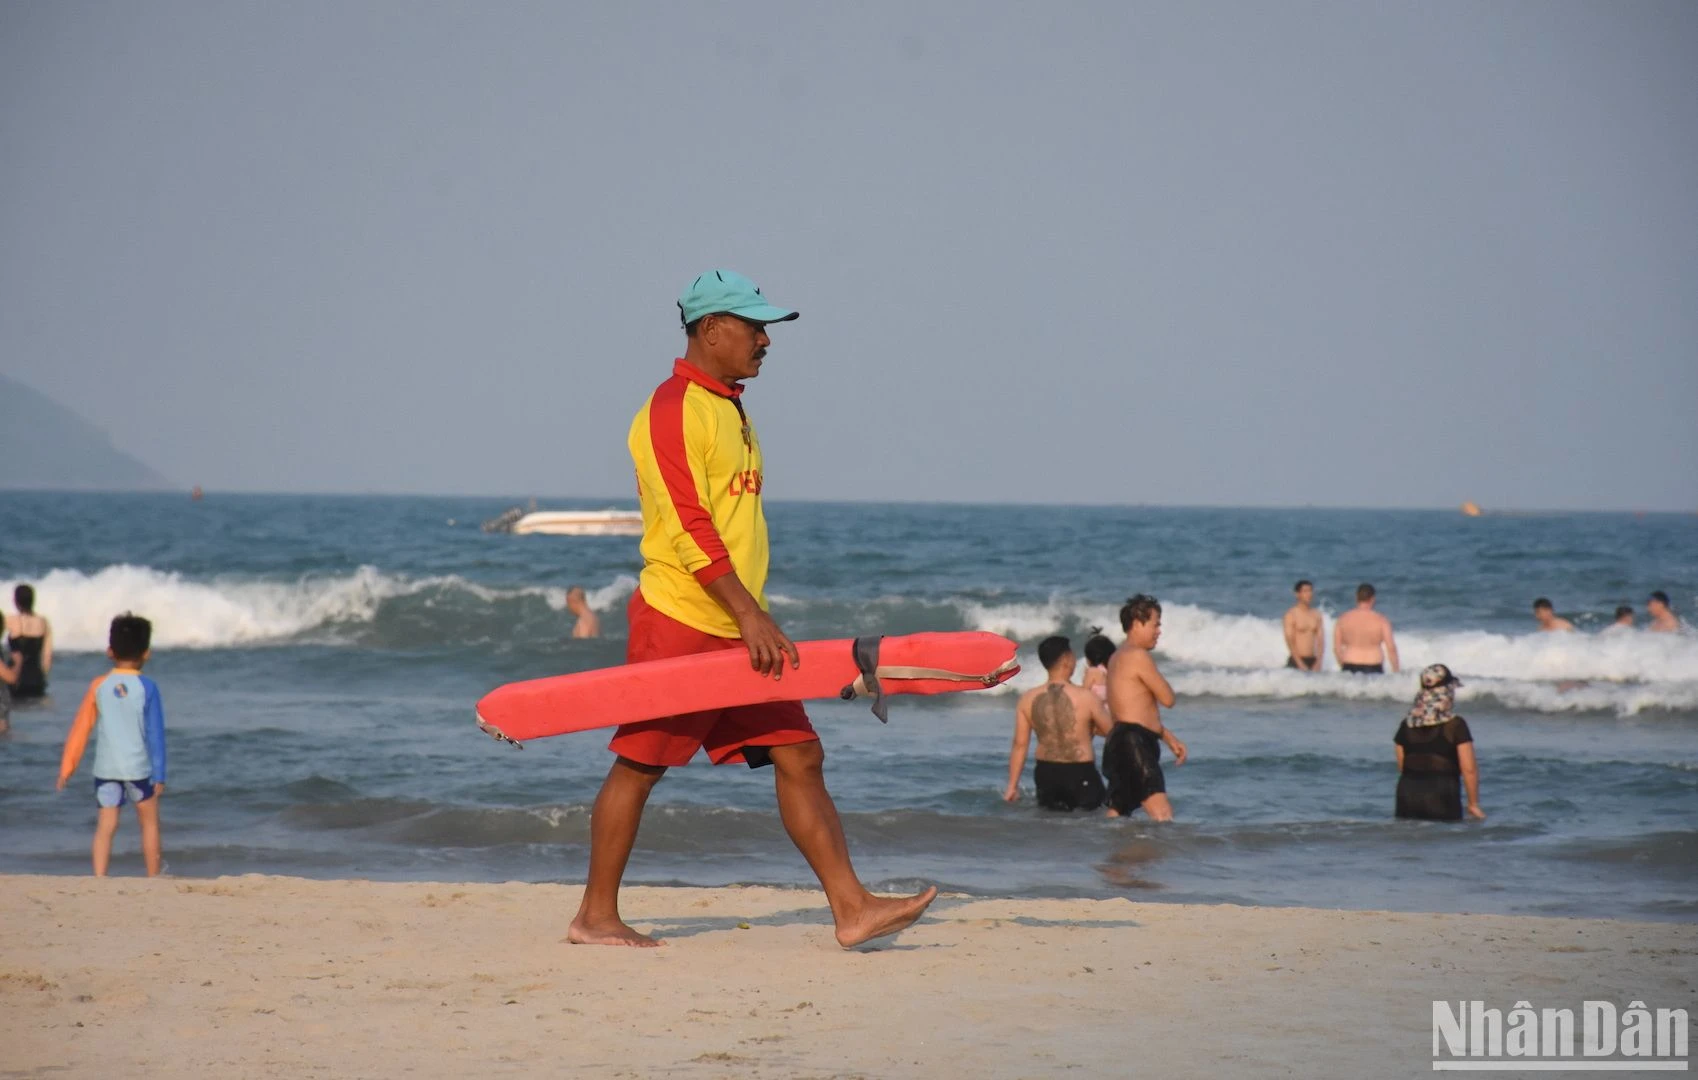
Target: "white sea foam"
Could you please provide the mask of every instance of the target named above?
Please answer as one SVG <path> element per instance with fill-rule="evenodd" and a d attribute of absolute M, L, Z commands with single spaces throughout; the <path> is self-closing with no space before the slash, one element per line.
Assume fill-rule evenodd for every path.
<path fill-rule="evenodd" d="M 1396 634 L 1404 676 L 1378 678 L 1340 675 L 1329 652 L 1326 671 L 1316 676 L 1284 669 L 1286 654 L 1280 622 L 1252 615 L 1226 615 L 1183 603 L 1164 604 L 1163 634 L 1157 651 L 1178 693 L 1241 698 L 1324 698 L 1407 702 L 1416 687 L 1413 673 L 1430 663 L 1443 662 L 1465 680 L 1461 701 L 1489 697 L 1504 705 L 1543 712 L 1606 711 L 1629 716 L 1649 709 L 1698 710 L 1698 635 L 1615 630 L 1596 633 L 1506 635 L 1482 631 L 1415 631 Z M 1102 625 L 1118 642 L 1118 608 L 1052 599 L 1049 603 L 997 605 L 963 602 L 957 605 L 966 626 L 1030 641 L 1053 633 L 1063 625 Z M 1021 656 L 1026 669 L 1014 684 L 1017 690 L 1037 683 L 1035 656 Z"/>
<path fill-rule="evenodd" d="M 637 588 L 638 582 L 636 578 L 627 574 L 620 574 L 608 585 L 586 591 L 586 599 L 591 607 L 599 611 L 609 611 L 616 607 L 618 603 L 628 597 Z M 562 593 L 561 606 L 564 607 L 564 593 Z"/>
<path fill-rule="evenodd" d="M 1508 708 L 1547 713 L 1576 712 L 1609 712 L 1628 717 L 1652 709 L 1683 711 L 1698 710 L 1698 682 L 1665 683 L 1575 682 L 1537 682 L 1471 676 L 1457 694 L 1459 705 L 1465 708 L 1469 702 L 1491 701 Z M 1177 694 L 1237 698 L 1293 699 L 1320 698 L 1406 705 L 1413 699 L 1418 683 L 1411 669 L 1399 675 L 1361 676 L 1331 672 L 1308 674 L 1284 669 L 1259 671 L 1199 669 L 1174 671 L 1170 678 Z"/>
<path fill-rule="evenodd" d="M 1431 662 L 1444 662 L 1465 679 L 1461 701 L 1489 698 L 1505 706 L 1543 712 L 1602 711 L 1626 716 L 1650 710 L 1698 711 L 1698 636 L 1611 630 L 1596 634 L 1499 634 L 1476 630 L 1403 632 L 1397 635 L 1405 674 L 1378 678 L 1341 675 L 1332 669 L 1314 676 L 1284 669 L 1285 652 L 1279 622 L 1261 616 L 1225 614 L 1186 604 L 1168 603 L 1158 654 L 1178 693 L 1233 698 L 1297 699 L 1309 697 L 1403 703 L 1414 693 L 1414 671 Z M 103 651 L 111 615 L 130 609 L 154 619 L 156 644 L 166 648 L 211 648 L 343 639 L 338 631 L 375 621 L 384 602 L 425 593 L 431 603 L 496 605 L 532 597 L 563 611 L 566 589 L 549 585 L 497 589 L 456 576 L 406 577 L 367 566 L 342 575 L 309 575 L 290 582 L 231 577 L 195 578 L 142 566 L 114 565 L 92 573 L 60 569 L 33 577 L 41 610 L 53 620 L 57 648 L 65 652 Z M 1117 608 L 1054 598 L 1047 602 L 997 605 L 965 600 L 937 603 L 939 628 L 955 624 L 1034 642 L 1064 626 L 1103 625 L 1119 640 Z M 636 588 L 634 576 L 622 574 L 586 593 L 593 608 L 611 611 Z M 1004 689 L 1020 690 L 1041 682 L 1042 672 L 1029 645 L 1019 656 L 1025 671 Z M 859 601 L 872 607 L 924 604 L 906 596 Z M 811 602 L 773 595 L 774 606 L 806 609 Z M 14 582 L 0 582 L 0 596 L 9 593 Z"/>
<path fill-rule="evenodd" d="M 217 648 L 286 641 L 323 627 L 372 621 L 383 601 L 431 590 L 458 591 L 486 604 L 528 596 L 539 597 L 557 611 L 566 608 L 564 587 L 489 588 L 453 575 L 414 578 L 392 575 L 366 565 L 346 575 L 311 575 L 289 582 L 219 577 L 200 580 L 143 566 L 113 565 L 90 574 L 60 568 L 29 579 L 37 591 L 37 608 L 51 619 L 56 649 L 66 652 L 104 651 L 112 615 L 132 610 L 154 621 L 154 645 L 166 648 Z M 636 587 L 636 579 L 623 573 L 605 586 L 586 591 L 591 607 L 608 611 Z M 0 582 L 0 591 L 9 596 L 15 582 Z"/>
<path fill-rule="evenodd" d="M 1597 680 L 1652 682 L 1698 681 L 1698 636 L 1613 630 L 1595 634 L 1580 633 L 1507 635 L 1474 630 L 1449 632 L 1426 630 L 1396 633 L 1402 667 L 1413 670 L 1440 661 L 1461 675 L 1532 681 Z M 1250 615 L 1226 615 L 1182 603 L 1164 604 L 1163 631 L 1157 653 L 1167 659 L 1200 667 L 1261 670 L 1282 668 L 1287 656 L 1279 621 Z M 985 605 L 967 602 L 958 605 L 967 628 L 986 630 L 1029 641 L 1048 635 L 1066 623 L 1103 625 L 1119 641 L 1117 608 L 1051 600 L 1048 604 Z M 1337 667 L 1330 653 L 1330 618 L 1327 666 Z"/>

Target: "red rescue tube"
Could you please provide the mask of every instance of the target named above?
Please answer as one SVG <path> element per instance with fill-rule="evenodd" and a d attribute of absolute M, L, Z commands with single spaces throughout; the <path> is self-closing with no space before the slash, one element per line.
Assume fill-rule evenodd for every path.
<path fill-rule="evenodd" d="M 850 688 L 860 697 L 869 694 L 855 655 L 855 639 L 798 642 L 801 665 L 777 680 L 754 673 L 745 650 L 729 650 L 630 664 L 574 674 L 511 683 L 495 689 L 477 703 L 478 726 L 500 739 L 521 741 L 707 710 L 777 701 L 839 698 Z M 1015 642 L 988 632 L 936 632 L 878 638 L 877 681 L 883 695 L 929 695 L 987 688 L 1004 682 L 1018 672 Z"/>

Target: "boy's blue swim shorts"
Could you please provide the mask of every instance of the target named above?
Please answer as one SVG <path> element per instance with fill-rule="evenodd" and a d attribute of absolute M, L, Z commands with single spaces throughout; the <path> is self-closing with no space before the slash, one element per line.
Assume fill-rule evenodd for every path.
<path fill-rule="evenodd" d="M 110 780 L 95 778 L 94 782 L 97 805 L 102 808 L 118 808 L 130 803 L 142 803 L 155 797 L 155 787 L 151 780 Z"/>

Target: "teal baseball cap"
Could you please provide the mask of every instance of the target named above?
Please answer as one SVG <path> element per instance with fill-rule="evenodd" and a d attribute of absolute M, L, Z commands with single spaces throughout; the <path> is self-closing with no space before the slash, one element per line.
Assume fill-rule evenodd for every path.
<path fill-rule="evenodd" d="M 799 312 L 774 306 L 766 300 L 758 286 L 742 275 L 730 270 L 717 269 L 705 272 L 696 278 L 678 300 L 682 325 L 688 325 L 709 314 L 728 313 L 756 322 L 770 323 L 794 320 L 799 317 Z"/>

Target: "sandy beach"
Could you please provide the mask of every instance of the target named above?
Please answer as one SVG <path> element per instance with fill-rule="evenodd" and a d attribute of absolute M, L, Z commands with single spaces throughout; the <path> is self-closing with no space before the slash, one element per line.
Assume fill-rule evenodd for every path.
<path fill-rule="evenodd" d="M 1149 904 L 1119 901 L 941 898 L 920 924 L 881 946 L 847 953 L 835 947 L 819 893 L 758 888 L 631 888 L 625 914 L 669 943 L 657 951 L 576 947 L 558 943 L 580 889 L 563 885 L 373 883 L 252 876 L 203 880 L 0 876 L 0 1076 L 409 1077 L 517 1076 L 904 1077 L 1430 1075 L 1433 998 L 1578 1006 L 1580 998 L 1643 999 L 1655 1006 L 1694 1007 L 1698 926 L 1590 920 Z"/>

